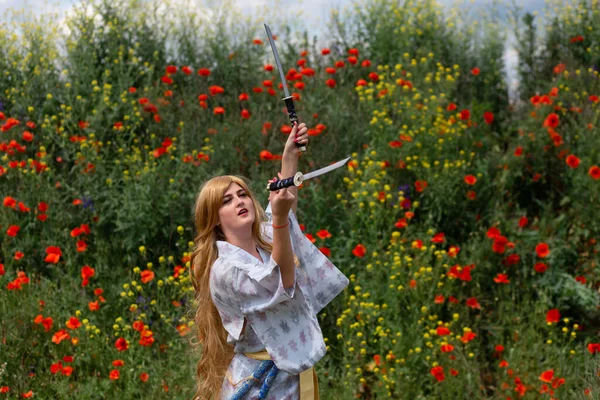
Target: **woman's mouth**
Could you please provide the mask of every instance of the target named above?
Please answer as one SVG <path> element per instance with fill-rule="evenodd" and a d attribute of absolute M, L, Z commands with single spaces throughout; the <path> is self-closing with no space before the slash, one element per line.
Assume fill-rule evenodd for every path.
<path fill-rule="evenodd" d="M 245 209 L 240 210 L 240 212 L 238 212 L 238 215 L 246 215 L 248 214 L 248 210 L 244 208 Z"/>

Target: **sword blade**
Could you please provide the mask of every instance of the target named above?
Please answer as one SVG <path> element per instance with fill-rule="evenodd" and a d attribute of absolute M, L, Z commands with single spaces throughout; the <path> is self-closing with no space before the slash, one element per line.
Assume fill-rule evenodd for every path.
<path fill-rule="evenodd" d="M 264 24 L 268 39 L 274 55 L 275 60 L 280 76 L 282 83 L 284 94 L 286 98 L 290 96 L 289 91 L 284 73 L 282 67 L 274 40 L 270 29 L 268 25 Z"/>
<path fill-rule="evenodd" d="M 338 168 L 344 165 L 351 157 L 348 157 L 328 166 L 311 172 L 306 174 L 303 174 L 303 180 L 307 180 L 326 173 Z"/>

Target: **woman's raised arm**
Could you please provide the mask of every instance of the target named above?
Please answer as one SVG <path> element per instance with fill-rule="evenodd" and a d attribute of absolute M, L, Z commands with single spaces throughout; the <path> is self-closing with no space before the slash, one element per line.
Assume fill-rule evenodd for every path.
<path fill-rule="evenodd" d="M 297 172 L 298 157 L 301 152 L 298 148 L 295 143 L 299 143 L 307 146 L 308 140 L 307 129 L 305 123 L 302 123 L 297 126 L 295 124 L 287 140 L 282 157 L 281 178 L 286 178 L 293 177 Z M 296 214 L 298 194 L 297 193 L 297 186 L 291 186 L 287 190 L 294 195 L 296 199 L 295 200 L 291 207 L 295 215 Z"/>

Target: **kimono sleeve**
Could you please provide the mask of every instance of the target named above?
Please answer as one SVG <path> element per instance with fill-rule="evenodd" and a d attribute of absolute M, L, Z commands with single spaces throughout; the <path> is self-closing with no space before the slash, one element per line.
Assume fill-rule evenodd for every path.
<path fill-rule="evenodd" d="M 349 280 L 315 245 L 304 235 L 294 213 L 291 209 L 288 216 L 290 223 L 290 231 L 292 248 L 299 260 L 302 277 L 298 281 L 301 289 L 311 304 L 316 315 L 349 285 Z M 271 206 L 270 201 L 265 211 L 269 222 L 263 224 L 263 230 L 265 235 L 272 238 L 272 228 L 271 223 L 272 219 Z"/>
<path fill-rule="evenodd" d="M 297 290 L 291 295 L 284 289 L 279 266 L 271 259 L 267 264 L 263 265 L 258 264 L 248 268 L 244 265 L 221 268 L 224 277 L 230 287 L 232 309 L 237 309 L 242 320 L 246 318 L 250 325 L 278 368 L 291 374 L 298 374 L 316 364 L 326 354 L 326 347 L 318 321 L 312 308 L 301 290 Z"/>

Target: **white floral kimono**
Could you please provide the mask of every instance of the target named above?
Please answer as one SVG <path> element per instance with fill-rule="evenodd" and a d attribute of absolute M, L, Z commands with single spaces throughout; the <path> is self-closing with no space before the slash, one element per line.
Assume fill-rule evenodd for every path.
<path fill-rule="evenodd" d="M 348 278 L 305 237 L 292 210 L 288 214 L 292 247 L 301 264 L 296 268 L 295 283 L 288 290 L 284 289 L 279 267 L 267 252 L 258 248 L 262 262 L 244 250 L 225 241 L 217 241 L 219 255 L 212 267 L 210 275 L 210 288 L 212 299 L 218 310 L 228 335 L 227 341 L 234 346 L 235 355 L 229 367 L 222 386 L 221 399 L 229 399 L 246 377 L 250 377 L 261 361 L 246 357 L 243 352 L 255 352 L 266 349 L 279 370 L 266 399 L 279 400 L 299 400 L 299 373 L 315 365 L 326 354 L 326 347 L 316 315 L 349 284 Z M 270 202 L 266 210 L 268 221 L 261 224 L 262 237 L 272 244 L 273 233 L 271 207 Z M 257 399 L 260 384 L 255 384 L 243 399 Z M 245 319 L 247 323 L 242 334 Z"/>

